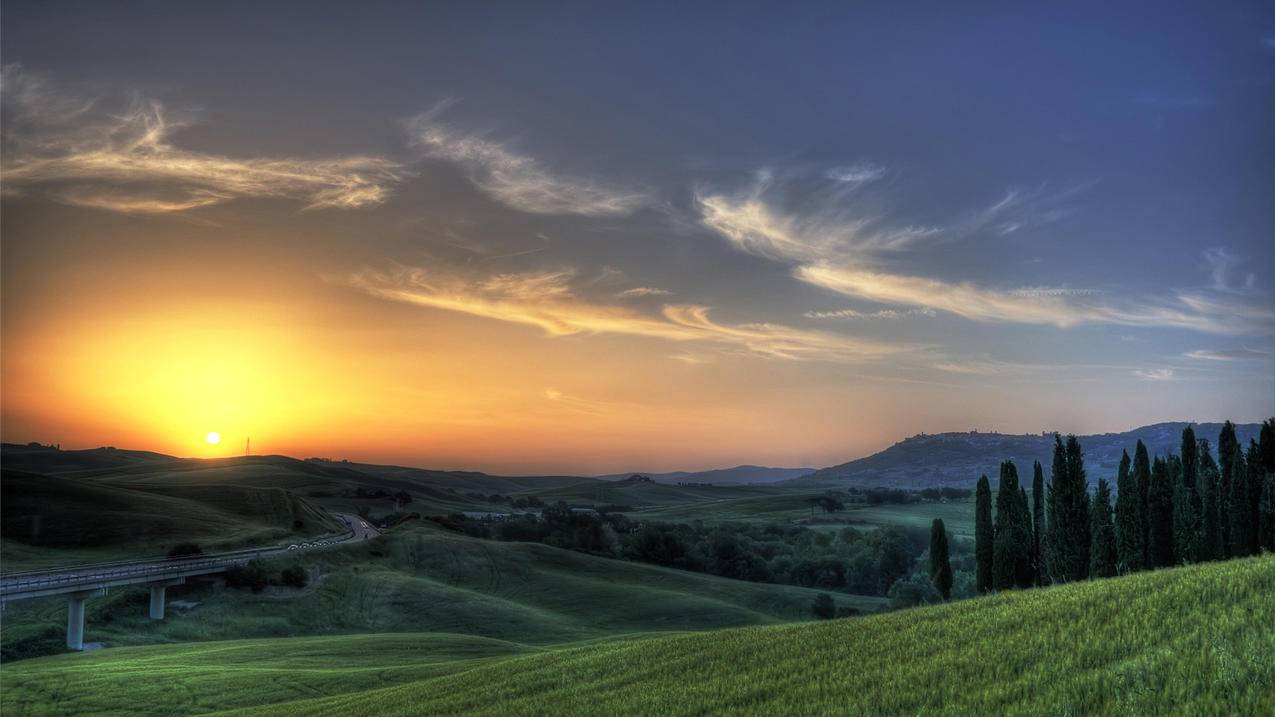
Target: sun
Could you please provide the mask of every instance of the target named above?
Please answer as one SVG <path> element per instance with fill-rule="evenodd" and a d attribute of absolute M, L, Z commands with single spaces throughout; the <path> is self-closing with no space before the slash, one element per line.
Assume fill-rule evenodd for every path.
<path fill-rule="evenodd" d="M 205 438 L 206 442 L 211 445 L 215 445 L 221 442 L 221 437 L 220 433 L 214 431 L 208 433 Z"/>

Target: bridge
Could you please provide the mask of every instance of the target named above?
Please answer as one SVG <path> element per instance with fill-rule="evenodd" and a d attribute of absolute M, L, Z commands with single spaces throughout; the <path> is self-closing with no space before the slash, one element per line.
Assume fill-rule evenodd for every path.
<path fill-rule="evenodd" d="M 45 597 L 65 595 L 68 601 L 66 644 L 70 650 L 83 650 L 85 603 L 89 598 L 105 595 L 110 588 L 144 584 L 150 587 L 149 617 L 154 620 L 164 620 L 166 588 L 184 583 L 188 578 L 220 574 L 235 566 L 243 565 L 255 559 L 314 549 L 316 541 L 329 545 L 366 540 L 380 533 L 357 516 L 338 514 L 338 518 L 347 526 L 346 532 L 315 538 L 295 546 L 279 546 L 173 559 L 156 559 L 87 565 L 35 571 L 0 574 L 0 608 L 10 602 Z"/>

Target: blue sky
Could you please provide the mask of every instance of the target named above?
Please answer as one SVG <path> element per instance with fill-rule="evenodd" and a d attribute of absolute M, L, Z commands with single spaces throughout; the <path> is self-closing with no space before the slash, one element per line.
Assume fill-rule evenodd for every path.
<path fill-rule="evenodd" d="M 378 357 L 447 332 L 450 348 L 431 349 L 429 361 L 464 363 L 493 342 L 524 361 L 472 389 L 488 415 L 544 410 L 544 431 L 510 426 L 511 444 L 551 442 L 587 423 L 605 425 L 607 459 L 595 459 L 585 448 L 516 452 L 492 461 L 469 449 L 378 447 L 369 456 L 527 469 L 682 468 L 726 462 L 832 463 L 924 429 L 1117 430 L 1158 419 L 1263 419 L 1275 410 L 1275 241 L 1275 9 L 1264 3 L 1027 6 L 1009 3 L 591 5 L 514 3 L 9 3 L 4 23 L 5 340 L 39 355 L 34 315 L 113 301 L 112 286 L 146 284 L 157 301 L 185 302 L 190 287 L 153 278 L 189 272 L 207 295 L 311 308 L 342 320 L 303 327 L 306 334 L 379 327 L 363 350 Z M 59 419 L 8 401 L 6 432 L 71 430 Z M 687 446 L 664 459 L 643 449 L 664 425 Z M 67 288 L 115 270 L 92 301 Z M 438 389 L 401 375 L 393 389 L 438 396 Z M 103 261 L 101 235 L 123 236 Z M 442 430 L 423 418 L 404 435 Z M 262 289 L 265 272 L 285 288 Z"/>

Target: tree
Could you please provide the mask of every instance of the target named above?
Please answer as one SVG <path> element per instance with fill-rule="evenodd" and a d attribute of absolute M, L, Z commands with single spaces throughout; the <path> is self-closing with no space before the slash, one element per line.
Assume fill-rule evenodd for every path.
<path fill-rule="evenodd" d="M 1051 580 L 1060 583 L 1086 579 L 1088 573 L 1090 538 L 1088 489 L 1083 463 L 1083 452 L 1075 435 L 1068 436 L 1065 447 L 1061 438 L 1056 435 L 1048 506 L 1047 539 L 1047 566 Z"/>
<path fill-rule="evenodd" d="M 280 580 L 283 585 L 298 588 L 305 587 L 308 581 L 308 576 L 304 568 L 298 565 L 292 565 L 282 570 Z"/>
<path fill-rule="evenodd" d="M 814 600 L 812 607 L 812 612 L 816 618 L 823 620 L 831 619 L 836 616 L 836 607 L 835 603 L 830 595 L 826 593 L 820 593 Z"/>
<path fill-rule="evenodd" d="M 1142 534 L 1142 545 L 1144 551 L 1142 565 L 1144 569 L 1151 567 L 1149 533 L 1150 522 L 1148 505 L 1151 479 L 1151 467 L 1146 447 L 1140 439 L 1136 445 L 1132 468 L 1133 480 L 1138 492 L 1138 506 L 1139 524 Z"/>
<path fill-rule="evenodd" d="M 1196 559 L 1199 543 L 1199 512 L 1192 505 L 1192 491 L 1183 478 L 1183 465 L 1179 456 L 1169 455 L 1166 459 L 1172 491 L 1174 535 L 1174 553 L 1177 563 L 1186 563 Z"/>
<path fill-rule="evenodd" d="M 1224 555 L 1224 543 L 1223 534 L 1226 529 L 1221 512 L 1221 487 L 1219 470 L 1211 455 L 1208 441 L 1202 438 L 1199 442 L 1199 466 L 1198 479 L 1202 496 L 1201 535 L 1200 559 L 1205 561 L 1221 559 Z"/>
<path fill-rule="evenodd" d="M 1242 450 L 1236 442 L 1233 449 L 1232 459 L 1227 463 L 1231 473 L 1229 484 L 1229 497 L 1227 505 L 1229 545 L 1232 555 L 1237 557 L 1253 554 L 1256 532 L 1253 527 L 1249 495 L 1249 473 Z"/>
<path fill-rule="evenodd" d="M 1110 577 L 1116 575 L 1118 562 L 1115 529 L 1112 518 L 1109 483 L 1104 479 L 1100 479 L 1094 497 L 1090 522 L 1091 528 L 1090 564 L 1089 571 L 1090 577 Z"/>
<path fill-rule="evenodd" d="M 1219 513 L 1221 517 L 1222 553 L 1220 557 L 1224 560 L 1233 556 L 1230 527 L 1231 501 L 1232 492 L 1230 483 L 1233 477 L 1233 471 L 1232 462 L 1238 446 L 1238 442 L 1233 424 L 1228 420 L 1223 425 L 1218 438 L 1218 460 L 1221 479 L 1219 489 Z"/>
<path fill-rule="evenodd" d="M 1119 572 L 1126 573 L 1139 571 L 1145 568 L 1142 520 L 1140 500 L 1136 482 L 1130 471 L 1131 461 L 1127 451 L 1122 454 L 1117 473 L 1117 494 L 1115 510 L 1115 532 L 1117 551 L 1117 567 Z"/>
<path fill-rule="evenodd" d="M 929 571 L 930 579 L 945 601 L 950 599 L 953 582 L 953 571 L 950 563 L 948 538 L 943 521 L 937 518 L 932 521 L 929 554 Z"/>
<path fill-rule="evenodd" d="M 1031 587 L 1033 577 L 1030 565 L 1031 549 L 1030 516 L 1028 512 L 1025 493 L 1020 486 L 1016 467 L 1011 461 L 1001 463 L 997 499 L 997 510 L 995 522 L 993 548 L 993 585 L 997 591 L 1014 587 Z"/>
<path fill-rule="evenodd" d="M 1046 576 L 1045 563 L 1043 555 L 1043 544 L 1045 528 L 1045 495 L 1043 468 L 1039 462 L 1035 460 L 1033 468 L 1032 514 L 1033 520 L 1032 535 L 1033 539 L 1033 568 L 1035 575 L 1035 584 L 1039 586 L 1046 584 Z"/>
<path fill-rule="evenodd" d="M 1175 528 L 1178 532 L 1181 545 L 1179 560 L 1201 561 L 1205 552 L 1202 537 L 1202 499 L 1198 483 L 1199 460 L 1198 455 L 1198 443 L 1192 428 L 1189 424 L 1183 431 L 1181 443 L 1181 474 L 1180 483 L 1182 487 L 1181 506 L 1177 509 L 1181 516 L 1181 526 L 1175 516 Z"/>
<path fill-rule="evenodd" d="M 174 545 L 167 553 L 167 558 L 172 559 L 179 559 L 199 556 L 203 554 L 202 548 L 198 543 L 192 542 L 181 542 Z"/>
<path fill-rule="evenodd" d="M 1149 568 L 1167 567 L 1175 563 L 1174 547 L 1172 483 L 1167 462 L 1157 456 L 1152 464 L 1151 473 L 1151 481 L 1148 493 L 1148 536 Z"/>
<path fill-rule="evenodd" d="M 975 537 L 976 579 L 977 591 L 981 594 L 991 590 L 992 586 L 994 547 L 993 548 L 994 530 L 992 521 L 990 484 L 985 474 L 979 478 L 976 489 Z"/>
<path fill-rule="evenodd" d="M 1260 553 L 1260 500 L 1266 472 L 1263 466 L 1263 459 L 1260 446 L 1256 440 L 1250 439 L 1249 448 L 1246 455 L 1246 463 L 1248 471 L 1249 506 L 1252 535 L 1251 548 L 1252 555 Z"/>
<path fill-rule="evenodd" d="M 1275 553 L 1275 473 L 1267 472 L 1263 482 L 1263 489 L 1259 505 L 1259 528 L 1258 533 L 1259 549 L 1269 552 Z"/>

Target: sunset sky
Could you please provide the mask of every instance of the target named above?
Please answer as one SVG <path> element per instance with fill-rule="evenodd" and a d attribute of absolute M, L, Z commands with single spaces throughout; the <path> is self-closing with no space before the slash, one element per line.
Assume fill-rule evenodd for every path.
<path fill-rule="evenodd" d="M 888 5 L 691 4 L 623 11 L 609 3 L 89 3 L 6 1 L 3 26 L 2 427 L 4 440 L 118 446 L 197 456 L 276 453 L 511 473 L 587 473 L 708 468 L 745 463 L 814 467 L 850 460 L 923 430 L 1116 431 L 1161 420 L 1261 420 L 1275 412 L 1275 5 L 1239 3 L 1046 9 L 998 3 L 935 3 L 925 12 Z"/>

